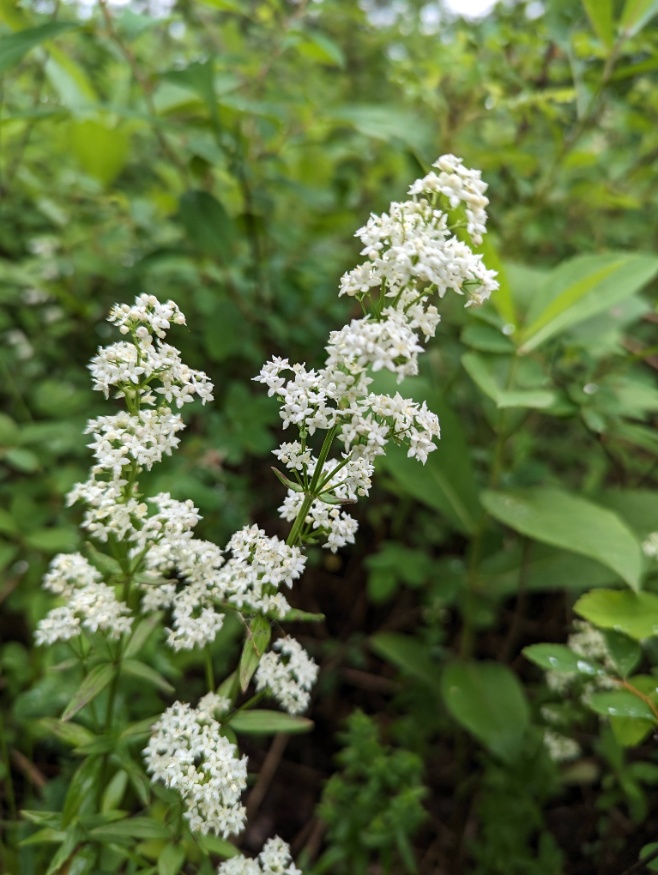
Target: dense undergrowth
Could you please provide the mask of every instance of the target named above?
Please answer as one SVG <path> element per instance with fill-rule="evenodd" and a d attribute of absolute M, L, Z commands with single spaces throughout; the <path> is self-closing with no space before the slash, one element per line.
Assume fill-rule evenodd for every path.
<path fill-rule="evenodd" d="M 102 396 L 90 389 L 87 362 L 118 337 L 104 319 L 111 306 L 142 293 L 176 301 L 188 320 L 174 335 L 184 360 L 215 383 L 214 403 L 185 411 L 188 429 L 177 453 L 140 479 L 146 494 L 168 493 L 199 508 L 198 536 L 222 545 L 251 522 L 283 540 L 290 529 L 276 514 L 286 489 L 271 473 L 272 452 L 284 438 L 275 399 L 252 379 L 274 355 L 322 368 L 327 336 L 362 313 L 355 300 L 337 295 L 341 275 L 360 260 L 355 230 L 399 200 L 440 154 L 455 153 L 488 182 L 489 230 L 480 250 L 486 267 L 497 270 L 500 289 L 478 310 L 445 296 L 438 334 L 402 392 L 440 417 L 442 439 L 423 467 L 399 448 L 378 460 L 370 498 L 349 509 L 360 525 L 355 542 L 334 552 L 310 545 L 306 570 L 288 597 L 293 609 L 324 616 L 319 622 L 285 624 L 321 667 L 308 712 L 314 729 L 302 734 L 237 733 L 249 763 L 246 829 L 236 841 L 244 855 L 257 855 L 270 835 L 282 835 L 304 872 L 620 875 L 655 847 L 657 681 L 656 468 L 656 227 L 658 132 L 656 5 L 648 0 L 500 4 L 482 21 L 434 17 L 435 4 L 180 0 L 170 9 L 0 0 L 1 143 L 0 212 L 1 454 L 0 521 L 1 870 L 6 873 L 211 872 L 230 852 L 221 839 L 200 843 L 181 828 L 171 840 L 172 791 L 138 777 L 59 721 L 80 685 L 65 646 L 35 647 L 35 630 L 56 602 L 40 584 L 54 555 L 83 550 L 82 510 L 64 502 L 71 487 L 88 476 L 86 422 L 109 412 Z M 129 677 L 118 704 L 136 720 L 160 714 L 177 699 L 196 702 L 208 691 L 207 665 L 154 639 L 145 646 L 153 674 Z M 79 775 L 85 756 L 104 763 L 101 811 L 111 816 L 73 837 L 43 813 L 77 808 L 86 785 L 98 796 L 99 774 Z M 241 624 L 228 618 L 209 656 L 218 683 L 240 660 Z M 395 375 L 376 373 L 372 391 L 395 394 Z M 130 842 L 110 831 L 124 811 Z M 133 821 L 147 809 L 155 826 Z"/>

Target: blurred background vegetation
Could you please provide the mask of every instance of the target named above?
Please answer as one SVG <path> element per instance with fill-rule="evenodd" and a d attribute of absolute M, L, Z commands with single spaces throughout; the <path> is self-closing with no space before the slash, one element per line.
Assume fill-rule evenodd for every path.
<path fill-rule="evenodd" d="M 150 478 L 153 488 L 194 500 L 204 516 L 199 535 L 221 543 L 250 519 L 275 533 L 282 488 L 268 472 L 279 429 L 276 408 L 249 380 L 273 354 L 319 365 L 328 333 L 350 318 L 349 302 L 337 298 L 338 279 L 359 259 L 353 231 L 395 199 L 442 153 L 453 152 L 484 172 L 491 202 L 485 261 L 500 271 L 504 297 L 475 314 L 446 299 L 441 328 L 412 391 L 440 415 L 444 439 L 424 470 L 412 471 L 398 455 L 386 460 L 371 500 L 360 508 L 358 545 L 335 556 L 318 551 L 295 597 L 300 608 L 325 613 L 326 622 L 299 635 L 322 666 L 310 736 L 246 745 L 254 772 L 266 761 L 268 777 L 255 784 L 243 847 L 250 852 L 277 830 L 312 873 L 620 874 L 655 837 L 647 817 L 658 806 L 658 758 L 652 738 L 627 752 L 620 737 L 572 702 L 560 703 L 584 753 L 567 767 L 553 764 L 542 743 L 542 707 L 550 698 L 538 672 L 519 654 L 524 644 L 567 637 L 574 598 L 586 589 L 619 580 L 591 549 L 578 549 L 586 521 L 575 515 L 566 541 L 545 536 L 550 521 L 525 530 L 496 503 L 505 489 L 559 487 L 612 510 L 637 539 L 658 528 L 656 410 L 656 211 L 658 207 L 658 4 L 649 0 L 523 0 L 499 3 L 480 19 L 461 18 L 435 0 L 186 0 L 127 3 L 0 0 L 0 498 L 0 638 L 3 819 L 11 822 L 20 808 L 54 807 L 63 794 L 73 757 L 44 730 L 43 718 L 58 715 L 72 692 L 48 655 L 32 647 L 32 630 L 51 604 L 39 583 L 53 553 L 78 548 L 78 510 L 64 507 L 65 492 L 86 475 L 85 422 L 107 408 L 91 391 L 85 364 L 112 331 L 103 321 L 109 306 L 144 291 L 177 301 L 190 326 L 174 338 L 190 365 L 206 370 L 217 387 L 214 409 L 196 414 L 178 454 Z M 42 872 L 44 851 L 0 839 L 3 872 Z M 586 306 L 554 326 L 544 310 L 560 291 L 586 284 Z M 179 688 L 203 690 L 184 656 L 161 655 L 161 669 Z M 446 689 L 454 685 L 491 699 L 474 719 L 450 704 Z M 156 693 L 147 692 L 144 714 L 163 708 Z M 541 316 L 547 336 L 528 330 Z"/>

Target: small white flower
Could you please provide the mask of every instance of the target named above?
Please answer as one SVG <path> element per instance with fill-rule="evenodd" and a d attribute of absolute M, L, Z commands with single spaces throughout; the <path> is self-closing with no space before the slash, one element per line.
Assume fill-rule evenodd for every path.
<path fill-rule="evenodd" d="M 289 636 L 275 641 L 274 651 L 269 651 L 263 655 L 255 675 L 256 686 L 259 691 L 267 689 L 289 714 L 299 714 L 307 709 L 310 698 L 310 691 L 318 675 L 318 666 L 308 655 L 297 641 Z"/>
<path fill-rule="evenodd" d="M 244 806 L 240 804 L 240 796 L 246 785 L 247 757 L 238 758 L 237 747 L 221 734 L 221 726 L 211 714 L 213 702 L 204 696 L 203 705 L 196 710 L 186 703 L 177 702 L 168 708 L 153 727 L 151 738 L 144 752 L 147 768 L 155 780 L 177 790 L 185 802 L 185 815 L 192 831 L 204 833 L 213 832 L 225 838 L 240 832 L 244 825 L 246 814 Z"/>

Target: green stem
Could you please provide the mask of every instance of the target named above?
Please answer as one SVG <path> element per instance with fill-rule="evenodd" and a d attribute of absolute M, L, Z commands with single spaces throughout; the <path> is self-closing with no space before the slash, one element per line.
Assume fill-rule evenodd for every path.
<path fill-rule="evenodd" d="M 204 648 L 206 680 L 209 692 L 214 692 L 216 689 L 216 685 L 211 651 L 209 644 Z"/>
<path fill-rule="evenodd" d="M 322 472 L 338 429 L 338 426 L 334 426 L 326 433 L 323 443 L 309 488 L 305 495 L 302 505 L 294 521 L 286 542 L 287 546 L 295 546 L 300 542 L 307 515 L 313 502 L 319 493 L 319 486 L 322 476 Z"/>

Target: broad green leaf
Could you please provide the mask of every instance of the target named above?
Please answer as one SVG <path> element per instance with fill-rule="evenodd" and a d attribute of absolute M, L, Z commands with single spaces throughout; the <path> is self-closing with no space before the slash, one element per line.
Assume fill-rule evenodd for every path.
<path fill-rule="evenodd" d="M 574 611 L 584 618 L 602 629 L 615 629 L 638 641 L 658 634 L 658 596 L 644 592 L 635 593 L 625 590 L 615 590 L 601 589 L 586 594 L 579 599 L 574 606 Z"/>
<path fill-rule="evenodd" d="M 270 641 L 272 631 L 270 623 L 265 617 L 258 615 L 251 621 L 244 644 L 239 667 L 240 684 L 243 692 L 246 690 Z"/>
<path fill-rule="evenodd" d="M 521 580 L 527 592 L 563 590 L 578 593 L 587 591 L 595 587 L 612 586 L 617 582 L 617 575 L 612 570 L 591 559 L 538 543 L 532 543 L 529 547 L 515 543 L 485 559 L 481 564 L 478 577 L 483 591 L 495 598 L 517 594 Z"/>
<path fill-rule="evenodd" d="M 639 538 L 643 539 L 651 533 L 658 530 L 658 503 L 655 492 L 649 489 L 628 490 L 624 489 L 609 489 L 597 495 L 597 502 L 618 514 L 635 533 Z"/>
<path fill-rule="evenodd" d="M 99 695 L 112 680 L 115 674 L 116 670 L 115 666 L 106 663 L 93 667 L 85 678 L 69 703 L 61 717 L 61 721 L 67 721 Z"/>
<path fill-rule="evenodd" d="M 529 323 L 520 334 L 520 353 L 529 353 L 549 338 L 611 307 L 639 291 L 658 272 L 658 260 L 655 256 L 628 254 L 608 254 L 579 256 L 561 264 L 548 276 L 545 287 L 537 298 L 537 303 L 528 314 Z"/>
<path fill-rule="evenodd" d="M 612 4 L 611 0 L 582 0 L 584 6 L 591 23 L 593 29 L 599 38 L 609 50 L 614 42 L 614 32 L 613 23 Z"/>
<path fill-rule="evenodd" d="M 193 246 L 209 256 L 216 257 L 228 262 L 231 256 L 234 233 L 234 224 L 223 206 L 210 192 L 189 190 L 180 198 L 178 218 Z"/>
<path fill-rule="evenodd" d="M 518 756 L 529 721 L 529 713 L 521 685 L 511 670 L 502 664 L 490 662 L 455 662 L 446 667 L 441 677 L 441 692 L 447 708 L 454 718 L 492 752 L 508 762 Z"/>
<path fill-rule="evenodd" d="M 345 67 L 345 57 L 341 48 L 334 40 L 329 38 L 326 34 L 316 31 L 305 31 L 303 34 L 303 39 L 297 43 L 296 48 L 303 55 L 322 64 L 326 64 L 343 68 Z"/>
<path fill-rule="evenodd" d="M 75 61 L 71 55 L 64 52 L 55 46 L 49 48 L 49 57 L 45 66 L 46 75 L 50 83 L 58 94 L 62 104 L 73 111 L 86 111 L 91 108 L 97 109 L 99 100 L 94 88 L 82 66 Z"/>
<path fill-rule="evenodd" d="M 538 409 L 547 408 L 553 405 L 558 398 L 553 391 L 541 389 L 529 389 L 507 390 L 498 385 L 486 359 L 476 353 L 470 352 L 463 355 L 461 361 L 466 371 L 476 384 L 487 396 L 493 400 L 498 408 L 523 408 Z"/>
<path fill-rule="evenodd" d="M 87 119 L 73 122 L 68 127 L 68 137 L 71 153 L 85 173 L 96 179 L 104 186 L 109 186 L 123 170 L 129 155 L 130 147 L 130 139 L 125 130 L 96 119 Z"/>
<path fill-rule="evenodd" d="M 650 706 L 642 699 L 625 689 L 595 693 L 587 697 L 586 703 L 595 712 L 604 716 L 651 720 L 655 725 L 656 721 Z"/>
<path fill-rule="evenodd" d="M 509 355 L 514 353 L 515 348 L 509 336 L 503 333 L 498 327 L 491 325 L 474 323 L 476 324 L 468 324 L 462 332 L 461 337 L 461 341 L 466 345 L 478 351 Z"/>
<path fill-rule="evenodd" d="M 201 62 L 193 62 L 183 69 L 167 71 L 160 75 L 163 80 L 171 83 L 180 88 L 191 91 L 200 97 L 206 105 L 212 117 L 216 119 L 217 107 L 217 101 L 214 84 L 214 73 L 212 59 Z"/>
<path fill-rule="evenodd" d="M 121 665 L 121 671 L 128 675 L 147 682 L 167 693 L 171 693 L 175 690 L 172 684 L 153 668 L 142 662 L 135 659 L 124 659 Z"/>
<path fill-rule="evenodd" d="M 631 747 L 641 743 L 654 728 L 656 723 L 652 720 L 638 718 L 618 717 L 612 716 L 610 719 L 610 725 L 615 738 L 620 745 L 624 747 Z"/>
<path fill-rule="evenodd" d="M 619 24 L 622 32 L 628 36 L 634 36 L 652 17 L 658 13 L 658 0 L 626 0 Z"/>
<path fill-rule="evenodd" d="M 397 490 L 412 497 L 444 515 L 453 527 L 464 534 L 471 534 L 475 529 L 480 510 L 476 481 L 468 443 L 459 418 L 443 399 L 423 380 L 411 378 L 405 382 L 405 395 L 419 402 L 426 400 L 429 408 L 438 416 L 442 430 L 442 436 L 435 451 L 430 454 L 425 465 L 407 457 L 407 452 L 403 447 L 388 446 L 386 455 L 379 458 L 378 463 L 392 478 Z M 389 375 L 378 374 L 373 391 L 395 394 L 395 379 L 389 379 Z"/>
<path fill-rule="evenodd" d="M 33 48 L 48 40 L 52 39 L 62 33 L 77 28 L 76 24 L 63 22 L 51 22 L 0 37 L 0 74 L 4 73 L 13 66 L 20 62 L 25 55 Z"/>
<path fill-rule="evenodd" d="M 421 682 L 436 693 L 437 689 L 437 666 L 431 659 L 425 646 L 418 640 L 410 636 L 397 633 L 382 632 L 374 635 L 369 640 L 369 644 L 372 650 L 379 656 L 394 665 L 404 673 L 410 675 Z"/>
<path fill-rule="evenodd" d="M 561 673 L 578 673 L 591 676 L 599 673 L 600 667 L 578 655 L 565 645 L 555 644 L 536 644 L 523 648 L 523 654 L 530 660 L 544 669 Z"/>
<path fill-rule="evenodd" d="M 620 676 L 625 678 L 635 670 L 641 660 L 642 654 L 642 649 L 638 642 L 627 635 L 614 629 L 607 629 L 604 633 L 606 643 L 608 651 Z"/>
<path fill-rule="evenodd" d="M 612 569 L 633 589 L 639 589 L 642 564 L 642 555 L 639 542 L 617 515 L 602 507 L 578 496 L 553 488 L 536 487 L 512 492 L 483 491 L 481 498 L 483 506 L 495 519 L 526 536 L 594 559 Z"/>
<path fill-rule="evenodd" d="M 255 709 L 235 713 L 229 722 L 230 727 L 237 733 L 252 734 L 299 733 L 310 731 L 314 724 L 310 719 L 275 711 Z"/>
<path fill-rule="evenodd" d="M 397 105 L 381 104 L 349 104 L 334 110 L 329 117 L 335 122 L 344 122 L 350 124 L 362 135 L 387 142 L 401 141 L 422 152 L 432 137 L 432 132 L 426 121 L 418 114 L 401 108 Z"/>

